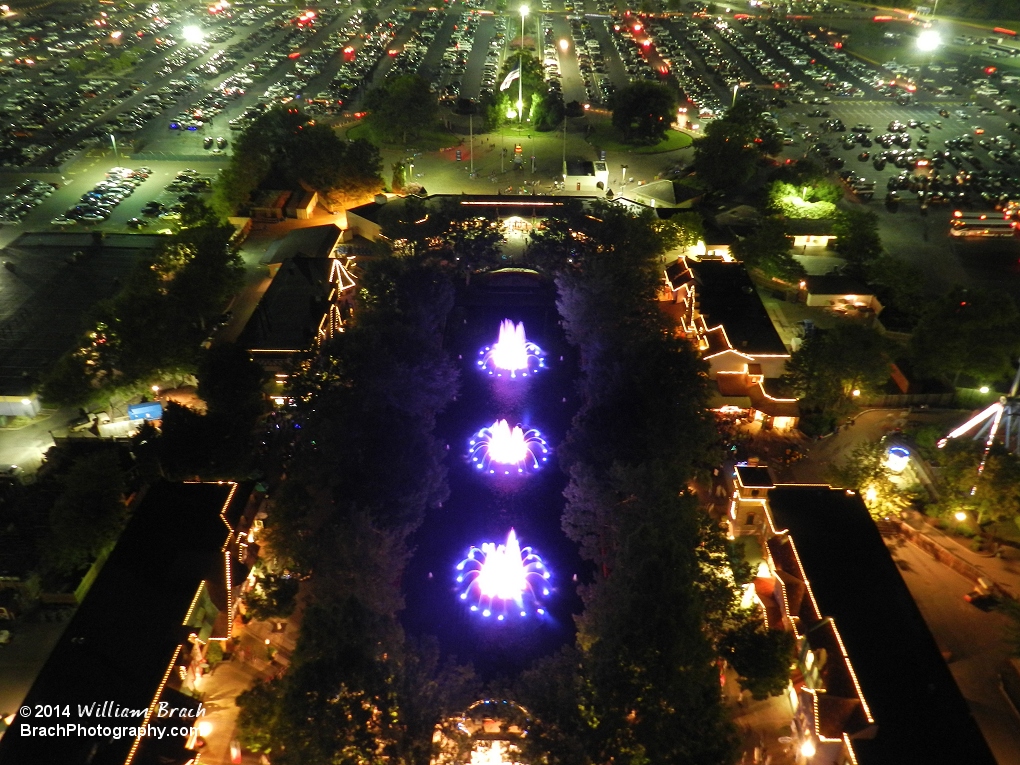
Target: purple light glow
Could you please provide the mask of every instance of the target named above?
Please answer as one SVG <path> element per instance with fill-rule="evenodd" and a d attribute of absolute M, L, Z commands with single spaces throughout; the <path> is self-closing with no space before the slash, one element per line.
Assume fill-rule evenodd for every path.
<path fill-rule="evenodd" d="M 523 322 L 516 324 L 510 319 L 506 319 L 501 322 L 497 342 L 492 346 L 487 346 L 479 352 L 480 358 L 478 362 L 479 367 L 498 377 L 508 376 L 511 378 L 524 377 L 544 367 L 544 353 L 538 346 L 527 340 Z"/>
<path fill-rule="evenodd" d="M 547 443 L 538 430 L 534 429 L 525 430 L 518 424 L 511 429 L 506 419 L 495 421 L 490 427 L 483 428 L 476 433 L 469 442 L 471 460 L 476 468 L 494 475 L 500 473 L 504 475 L 521 474 L 535 470 L 548 460 L 549 449 Z"/>
<path fill-rule="evenodd" d="M 539 555 L 529 547 L 521 548 L 515 532 L 512 528 L 504 545 L 488 542 L 470 549 L 467 557 L 457 565 L 457 582 L 464 587 L 460 595 L 461 601 L 471 602 L 470 611 L 480 613 L 484 617 L 495 617 L 497 621 L 503 621 L 508 617 L 526 617 L 531 611 L 540 616 L 546 614 L 540 603 L 540 598 L 548 596 L 550 592 L 548 585 L 550 574 Z"/>

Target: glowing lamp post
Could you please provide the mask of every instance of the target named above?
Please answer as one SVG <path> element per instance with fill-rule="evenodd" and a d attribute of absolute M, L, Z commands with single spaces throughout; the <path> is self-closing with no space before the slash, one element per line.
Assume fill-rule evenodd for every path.
<path fill-rule="evenodd" d="M 569 49 L 569 42 L 566 38 L 559 40 L 559 47 L 561 52 L 565 54 Z"/>
<path fill-rule="evenodd" d="M 942 45 L 942 40 L 939 32 L 933 29 L 927 29 L 920 32 L 917 38 L 916 45 L 919 51 L 927 53 L 933 52 Z"/>
<path fill-rule="evenodd" d="M 522 123 L 523 113 L 523 55 L 525 31 L 525 20 L 529 10 L 527 5 L 521 5 L 520 10 L 522 25 L 521 44 L 519 50 L 519 75 L 518 79 L 519 87 L 519 96 L 517 106 L 519 125 Z"/>
<path fill-rule="evenodd" d="M 184 27 L 182 34 L 184 41 L 189 44 L 201 44 L 204 40 L 204 33 L 200 27 L 193 25 L 189 25 Z"/>

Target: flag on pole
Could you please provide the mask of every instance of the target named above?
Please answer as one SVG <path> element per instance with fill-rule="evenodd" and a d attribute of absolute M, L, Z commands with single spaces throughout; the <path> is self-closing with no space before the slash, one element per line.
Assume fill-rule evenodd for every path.
<path fill-rule="evenodd" d="M 520 62 L 518 61 L 514 68 L 510 70 L 499 88 L 501 92 L 507 90 L 511 85 L 513 81 L 521 76 L 520 66 Z"/>

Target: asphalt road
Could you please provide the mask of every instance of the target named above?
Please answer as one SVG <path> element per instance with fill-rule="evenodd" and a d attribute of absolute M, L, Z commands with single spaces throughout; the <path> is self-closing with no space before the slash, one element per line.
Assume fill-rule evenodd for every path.
<path fill-rule="evenodd" d="M 1008 619 L 1000 613 L 983 611 L 965 602 L 962 597 L 972 589 L 972 584 L 954 571 L 935 561 L 927 553 L 902 540 L 886 540 L 894 559 L 908 587 L 941 649 L 947 654 L 949 666 L 994 754 L 1001 765 L 1020 763 L 1020 722 L 998 688 L 998 678 L 1009 652 L 1006 639 Z"/>

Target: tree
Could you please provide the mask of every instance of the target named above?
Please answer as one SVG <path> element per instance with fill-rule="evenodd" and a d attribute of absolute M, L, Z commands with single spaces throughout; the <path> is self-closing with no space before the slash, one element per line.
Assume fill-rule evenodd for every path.
<path fill-rule="evenodd" d="M 772 217 L 763 219 L 756 230 L 751 234 L 734 242 L 731 248 L 735 256 L 750 268 L 760 270 L 766 277 L 794 283 L 805 274 L 804 268 L 790 253 L 790 241 L 786 233 L 783 221 Z"/>
<path fill-rule="evenodd" d="M 956 287 L 940 299 L 929 302 L 911 339 L 911 349 L 918 371 L 941 378 L 956 385 L 962 374 L 980 382 L 994 382 L 1004 377 L 1011 378 L 1020 348 L 1020 314 L 1012 298 L 1007 293 Z"/>
<path fill-rule="evenodd" d="M 397 162 L 392 165 L 391 189 L 395 193 L 400 193 L 404 191 L 406 179 L 405 177 L 406 169 L 402 162 Z"/>
<path fill-rule="evenodd" d="M 730 122 L 726 120 L 714 120 L 707 125 L 704 136 L 694 141 L 694 167 L 699 179 L 711 188 L 723 191 L 733 191 L 747 184 L 753 177 L 758 160 L 758 154 L 752 144 L 753 137 L 746 125 Z"/>
<path fill-rule="evenodd" d="M 835 237 L 835 250 L 848 261 L 850 275 L 863 280 L 868 279 L 868 267 L 883 254 L 883 249 L 878 229 L 878 218 L 874 212 L 858 207 L 838 211 L 833 223 L 833 233 Z"/>
<path fill-rule="evenodd" d="M 127 509 L 124 500 L 126 482 L 118 450 L 111 449 L 77 459 L 61 482 L 62 490 L 51 508 L 49 516 L 49 537 L 43 549 L 43 555 L 50 569 L 62 573 L 74 572 L 87 565 L 116 542 L 127 519 Z"/>
<path fill-rule="evenodd" d="M 496 81 L 502 83 L 510 72 L 518 67 L 519 60 L 522 74 L 519 82 L 515 80 L 507 90 L 496 92 L 493 100 L 492 115 L 496 125 L 507 123 L 534 123 L 536 115 L 531 111 L 541 103 L 541 98 L 548 90 L 541 61 L 530 51 L 522 50 L 517 53 L 507 55 L 500 73 Z M 518 115 L 518 97 L 522 99 L 523 115 Z M 539 100 L 534 99 L 538 94 Z"/>
<path fill-rule="evenodd" d="M 789 687 L 791 666 L 794 658 L 795 640 L 791 632 L 781 629 L 770 629 L 757 609 L 747 609 L 741 616 L 739 623 L 722 638 L 721 645 L 723 654 L 737 673 L 740 687 L 751 692 L 754 699 L 761 700 L 781 694 Z"/>
<path fill-rule="evenodd" d="M 612 123 L 628 142 L 653 144 L 662 140 L 675 117 L 677 104 L 675 94 L 665 85 L 644 80 L 639 80 L 621 89 L 614 98 Z"/>
<path fill-rule="evenodd" d="M 214 188 L 215 203 L 220 214 L 231 215 L 247 206 L 254 193 L 263 183 L 269 183 L 271 188 L 306 186 L 318 191 L 334 204 L 345 204 L 352 200 L 360 200 L 382 188 L 382 161 L 377 148 L 364 139 L 343 142 L 329 125 L 317 122 L 293 108 L 277 108 L 262 113 L 235 141 L 235 149 L 227 166 L 221 174 Z"/>
<path fill-rule="evenodd" d="M 767 191 L 769 209 L 790 219 L 830 219 L 836 214 L 836 204 L 828 199 L 828 188 L 824 186 L 798 186 L 778 180 L 770 184 Z"/>
<path fill-rule="evenodd" d="M 888 447 L 880 442 L 864 442 L 855 449 L 845 462 L 834 470 L 835 476 L 841 485 L 857 490 L 861 495 L 871 515 L 878 520 L 898 516 L 910 507 L 918 492 L 911 490 L 902 490 L 892 482 L 888 464 Z"/>
<path fill-rule="evenodd" d="M 807 409 L 838 417 L 852 409 L 855 389 L 861 393 L 878 390 L 889 377 L 889 362 L 886 340 L 874 330 L 859 324 L 838 324 L 830 330 L 816 330 L 792 356 L 787 365 L 783 381 L 802 401 L 802 405 Z"/>
<path fill-rule="evenodd" d="M 252 359 L 247 350 L 235 343 L 219 343 L 207 350 L 198 364 L 198 395 L 206 404 L 208 412 L 212 415 L 225 417 L 239 421 L 250 428 L 252 421 L 265 410 L 265 395 L 263 389 L 267 376 L 262 366 Z"/>
<path fill-rule="evenodd" d="M 1008 451 L 999 443 L 994 444 L 985 460 L 984 445 L 981 441 L 953 439 L 938 453 L 941 497 L 937 508 L 943 515 L 951 517 L 957 512 L 964 511 L 980 524 L 1006 519 L 1013 520 L 1020 516 L 1020 457 Z M 979 471 L 983 459 L 985 464 Z"/>
<path fill-rule="evenodd" d="M 430 83 L 419 75 L 411 74 L 387 79 L 378 87 L 368 92 L 365 98 L 365 107 L 368 112 L 365 120 L 374 134 L 385 142 L 406 144 L 408 140 L 415 141 L 435 128 L 438 115 L 438 104 Z"/>
<path fill-rule="evenodd" d="M 654 228 L 657 235 L 661 238 L 663 248 L 668 251 L 679 248 L 685 248 L 693 246 L 704 239 L 704 226 L 701 216 L 695 212 L 680 212 L 655 223 Z"/>
<path fill-rule="evenodd" d="M 255 586 L 245 595 L 245 604 L 248 614 L 256 620 L 281 619 L 291 616 L 296 606 L 296 598 L 299 587 L 299 580 L 293 575 L 268 572 L 262 571 L 256 578 Z"/>
<path fill-rule="evenodd" d="M 246 748 L 256 753 L 271 752 L 280 718 L 284 681 L 281 677 L 268 680 L 256 680 L 252 686 L 238 695 L 235 702 L 239 710 L 237 721 L 239 742 Z"/>

